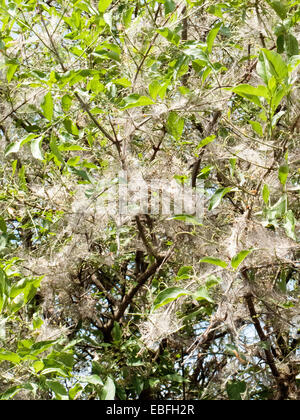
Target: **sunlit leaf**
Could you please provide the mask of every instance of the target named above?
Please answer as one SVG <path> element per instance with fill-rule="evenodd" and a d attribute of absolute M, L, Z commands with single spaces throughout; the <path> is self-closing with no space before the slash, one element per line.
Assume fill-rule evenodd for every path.
<path fill-rule="evenodd" d="M 154 104 L 153 100 L 151 98 L 137 94 L 133 94 L 127 97 L 122 101 L 121 108 L 122 109 L 124 110 L 136 107 L 148 106 Z"/>
<path fill-rule="evenodd" d="M 178 281 L 188 279 L 190 278 L 193 272 L 193 267 L 191 266 L 184 266 L 180 268 L 177 274 L 176 279 Z"/>
<path fill-rule="evenodd" d="M 206 257 L 202 259 L 201 258 L 200 263 L 205 263 L 214 265 L 219 266 L 223 268 L 227 268 L 228 266 L 228 264 L 224 261 L 218 258 L 212 257 Z"/>
<path fill-rule="evenodd" d="M 212 136 L 209 136 L 202 140 L 197 147 L 198 149 L 204 147 L 212 142 L 216 139 L 216 136 L 214 135 L 210 135 Z"/>
<path fill-rule="evenodd" d="M 177 299 L 182 296 L 192 295 L 191 294 L 193 293 L 185 289 L 176 287 L 171 287 L 162 291 L 156 298 L 153 304 L 153 309 L 154 311 L 158 309 L 158 308 L 167 304 Z"/>
<path fill-rule="evenodd" d="M 3 360 L 11 362 L 14 364 L 16 364 L 20 363 L 21 359 L 19 355 L 13 352 L 7 350 L 3 348 L 0 348 L 0 360 Z"/>
<path fill-rule="evenodd" d="M 6 75 L 8 83 L 10 83 L 15 73 L 18 68 L 18 64 L 13 63 L 9 63 L 7 67 L 7 71 Z"/>
<path fill-rule="evenodd" d="M 285 165 L 280 166 L 278 174 L 279 179 L 281 184 L 284 185 L 286 184 L 289 173 L 289 167 L 286 163 Z"/>
<path fill-rule="evenodd" d="M 262 190 L 263 199 L 266 205 L 268 205 L 270 197 L 270 190 L 267 184 L 264 184 L 263 191 Z"/>
<path fill-rule="evenodd" d="M 253 129 L 256 133 L 257 134 L 261 137 L 263 136 L 263 130 L 261 124 L 255 121 L 250 121 L 250 123 Z"/>
<path fill-rule="evenodd" d="M 252 251 L 253 250 L 243 250 L 234 257 L 233 257 L 231 261 L 231 265 L 233 269 L 237 269 L 242 263 L 245 259 Z"/>
<path fill-rule="evenodd" d="M 200 288 L 195 292 L 194 291 L 193 296 L 195 300 L 200 301 L 204 300 L 210 303 L 214 303 L 214 301 L 209 294 L 209 292 L 206 286 L 204 286 Z"/>
<path fill-rule="evenodd" d="M 42 110 L 45 117 L 46 118 L 50 121 L 52 121 L 53 115 L 53 106 L 54 108 L 53 100 L 51 92 L 48 92 L 44 97 L 43 101 L 41 105 Z"/>
<path fill-rule="evenodd" d="M 72 104 L 72 97 L 69 95 L 67 94 L 63 96 L 61 100 L 63 110 L 67 113 L 70 108 Z"/>
<path fill-rule="evenodd" d="M 108 377 L 106 382 L 103 388 L 101 395 L 101 399 L 104 400 L 114 400 L 115 397 L 116 387 L 113 380 L 109 377 Z"/>
<path fill-rule="evenodd" d="M 180 41 L 180 36 L 176 33 L 172 31 L 168 28 L 163 28 L 161 29 L 157 29 L 157 32 L 165 38 L 170 42 L 174 44 L 174 45 L 178 45 Z"/>
<path fill-rule="evenodd" d="M 98 5 L 98 9 L 100 13 L 104 13 L 108 8 L 112 2 L 112 0 L 99 0 Z"/>
<path fill-rule="evenodd" d="M 257 67 L 257 71 L 259 75 L 264 81 L 266 86 L 273 75 L 278 81 L 283 81 L 287 77 L 288 73 L 288 68 L 281 55 L 275 52 L 266 49 L 262 49 L 260 53 Z"/>
<path fill-rule="evenodd" d="M 184 125 L 185 123 L 184 118 L 180 117 L 175 111 L 171 111 L 168 117 L 167 124 L 167 128 L 169 133 L 178 141 L 181 137 L 184 129 Z"/>
<path fill-rule="evenodd" d="M 210 31 L 207 38 L 207 50 L 209 54 L 212 52 L 213 45 L 217 35 L 222 25 L 222 23 L 219 23 L 212 29 Z"/>

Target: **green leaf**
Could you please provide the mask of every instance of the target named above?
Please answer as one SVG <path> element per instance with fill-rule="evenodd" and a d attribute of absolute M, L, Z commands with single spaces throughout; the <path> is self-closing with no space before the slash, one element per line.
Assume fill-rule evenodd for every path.
<path fill-rule="evenodd" d="M 280 55 L 281 54 L 284 52 L 285 42 L 285 38 L 284 34 L 280 34 L 277 38 L 276 44 L 277 46 L 277 51 Z"/>
<path fill-rule="evenodd" d="M 56 374 L 56 376 L 67 377 L 68 375 L 62 368 L 58 367 L 55 367 L 51 368 L 47 368 L 41 371 L 40 374 L 45 376 L 51 374 Z"/>
<path fill-rule="evenodd" d="M 34 371 L 35 369 L 35 373 L 37 373 L 44 369 L 44 365 L 45 366 L 43 362 L 41 360 L 37 360 L 37 361 L 33 363 L 33 366 L 32 364 Z"/>
<path fill-rule="evenodd" d="M 102 46 L 98 48 L 90 55 L 96 58 L 94 59 L 98 59 L 97 63 L 98 62 L 104 60 L 114 60 L 120 62 L 120 54 L 121 50 L 119 48 L 115 48 L 114 44 L 105 43 L 100 45 Z M 102 87 L 101 85 L 100 91 L 102 91 Z"/>
<path fill-rule="evenodd" d="M 168 28 L 160 28 L 162 29 L 157 29 L 157 32 L 170 42 L 177 46 L 179 45 L 180 40 L 180 36 L 176 33 L 172 31 Z"/>
<path fill-rule="evenodd" d="M 283 98 L 288 92 L 288 87 L 284 86 L 281 86 L 281 87 L 277 89 L 275 96 L 273 97 L 272 104 L 272 109 L 274 113 L 276 110 Z M 276 124 L 278 120 L 279 117 L 280 119 L 280 116 L 284 115 L 284 112 L 282 111 L 277 114 L 276 114 L 272 120 L 272 125 Z"/>
<path fill-rule="evenodd" d="M 9 280 L 5 272 L 0 268 L 0 298 L 4 296 L 9 296 L 10 292 L 10 287 Z"/>
<path fill-rule="evenodd" d="M 67 143 L 60 144 L 58 147 L 59 151 L 83 151 L 84 149 L 84 148 L 77 144 L 71 143 L 69 142 L 65 142 Z"/>
<path fill-rule="evenodd" d="M 220 259 L 213 257 L 206 257 L 202 259 L 201 258 L 200 263 L 206 263 L 222 267 L 223 268 L 227 268 L 228 266 L 228 264 L 224 261 Z"/>
<path fill-rule="evenodd" d="M 159 294 L 156 298 L 153 304 L 153 309 L 154 311 L 158 309 L 158 308 L 167 304 L 177 299 L 182 296 L 192 295 L 192 292 L 189 291 L 185 289 L 176 287 L 171 287 L 166 289 L 159 293 Z"/>
<path fill-rule="evenodd" d="M 125 87 L 131 87 L 132 84 L 131 81 L 125 78 L 121 78 L 113 80 L 113 84 L 114 83 L 118 85 Z"/>
<path fill-rule="evenodd" d="M 46 382 L 46 386 L 52 391 L 53 391 L 58 399 L 63 400 L 68 400 L 68 393 L 64 386 L 60 383 L 61 382 L 51 380 L 47 380 Z"/>
<path fill-rule="evenodd" d="M 72 173 L 73 171 L 73 173 L 84 181 L 88 183 L 93 183 L 94 181 L 93 177 L 86 171 L 70 166 L 69 168 Z"/>
<path fill-rule="evenodd" d="M 131 7 L 124 13 L 123 14 L 123 22 L 126 29 L 130 26 L 132 20 L 132 16 L 134 9 L 133 5 L 132 7 Z"/>
<path fill-rule="evenodd" d="M 10 285 L 8 282 L 9 279 L 7 278 L 8 277 L 4 278 L 2 273 L 0 270 L 0 311 L 4 306 L 7 301 L 7 298 L 10 297 L 11 286 Z M 13 302 L 10 302 L 10 310 L 12 310 Z"/>
<path fill-rule="evenodd" d="M 194 293 L 193 294 L 193 298 L 198 301 L 204 300 L 209 302 L 210 303 L 214 303 L 214 301 L 210 296 L 208 290 L 206 286 L 204 286 L 200 288 Z"/>
<path fill-rule="evenodd" d="M 253 96 L 263 97 L 269 100 L 270 96 L 268 89 L 265 86 L 261 85 L 255 87 L 248 84 L 240 84 L 231 90 L 235 93 Z"/>
<path fill-rule="evenodd" d="M 54 105 L 53 104 L 53 100 L 51 92 L 48 92 L 44 97 L 43 101 L 41 105 L 42 111 L 43 109 L 43 114 L 47 120 L 48 119 L 51 123 L 53 116 L 53 109 Z"/>
<path fill-rule="evenodd" d="M 148 89 L 149 89 L 149 93 L 152 98 L 156 101 L 158 95 L 163 99 L 162 95 L 161 94 L 162 90 L 165 90 L 163 85 L 159 82 L 155 80 L 151 82 Z"/>
<path fill-rule="evenodd" d="M 285 270 L 283 270 L 280 272 L 280 276 L 277 279 L 277 285 L 282 292 L 285 293 L 287 292 L 287 274 Z"/>
<path fill-rule="evenodd" d="M 270 190 L 267 184 L 264 184 L 264 186 L 262 192 L 263 199 L 266 205 L 268 205 L 270 197 Z"/>
<path fill-rule="evenodd" d="M 28 191 L 26 176 L 26 167 L 23 165 L 19 171 L 18 178 L 19 178 L 20 188 L 24 191 Z"/>
<path fill-rule="evenodd" d="M 221 3 L 222 4 L 218 4 L 209 6 L 208 11 L 208 13 L 212 14 L 219 18 L 223 18 L 223 14 L 222 10 L 223 4 Z"/>
<path fill-rule="evenodd" d="M 268 82 L 268 88 L 271 94 L 271 96 L 273 96 L 276 90 L 277 86 L 277 82 L 275 77 L 273 75 Z"/>
<path fill-rule="evenodd" d="M 217 190 L 211 199 L 209 205 L 209 211 L 211 211 L 218 207 L 222 200 L 225 195 L 233 191 L 237 191 L 237 188 L 227 187 L 226 188 L 222 188 Z"/>
<path fill-rule="evenodd" d="M 210 275 L 207 279 L 205 283 L 206 285 L 206 287 L 209 291 L 209 289 L 214 287 L 221 283 L 222 280 L 220 278 L 213 275 Z"/>
<path fill-rule="evenodd" d="M 207 50 L 209 54 L 212 52 L 213 45 L 217 35 L 222 25 L 222 23 L 218 23 L 209 33 L 207 39 Z"/>
<path fill-rule="evenodd" d="M 5 221 L 2 216 L 1 218 L 0 216 L 0 229 L 3 233 L 7 233 L 7 226 Z"/>
<path fill-rule="evenodd" d="M 61 163 L 64 163 L 64 159 L 61 153 L 60 152 L 56 142 L 56 139 L 52 137 L 50 141 L 50 149 L 51 151 L 55 157 L 57 161 L 56 163 L 59 167 Z"/>
<path fill-rule="evenodd" d="M 118 322 L 114 322 L 114 326 L 112 330 L 112 337 L 115 343 L 116 342 L 120 342 L 122 337 L 122 329 L 119 323 Z"/>
<path fill-rule="evenodd" d="M 9 308 L 12 314 L 13 313 L 17 312 L 25 305 L 24 294 L 25 293 L 21 293 L 10 302 L 10 308 Z"/>
<path fill-rule="evenodd" d="M 286 6 L 284 3 L 284 1 L 274 1 L 270 3 L 270 5 L 279 17 L 283 20 L 287 18 L 288 10 L 287 4 Z"/>
<path fill-rule="evenodd" d="M 176 277 L 176 281 L 185 280 L 190 278 L 192 273 L 193 273 L 193 267 L 191 266 L 184 266 L 179 269 L 179 270 Z"/>
<path fill-rule="evenodd" d="M 299 53 L 299 44 L 297 39 L 292 34 L 288 34 L 285 39 L 286 47 L 287 54 L 289 57 L 298 55 Z"/>
<path fill-rule="evenodd" d="M 30 350 L 30 352 L 31 354 L 36 356 L 52 347 L 56 342 L 57 344 L 57 340 L 48 340 L 44 341 L 41 341 L 34 344 L 32 346 Z"/>
<path fill-rule="evenodd" d="M 259 123 L 255 121 L 249 121 L 253 129 L 256 133 L 257 134 L 261 137 L 263 136 L 263 129 L 260 123 Z"/>
<path fill-rule="evenodd" d="M 106 382 L 103 388 L 101 395 L 101 399 L 104 400 L 114 400 L 116 388 L 113 380 L 109 377 L 108 377 Z"/>
<path fill-rule="evenodd" d="M 72 104 L 72 101 L 73 97 L 69 95 L 67 94 L 63 96 L 61 100 L 62 106 L 62 108 L 64 112 L 68 112 Z"/>
<path fill-rule="evenodd" d="M 71 134 L 75 136 L 77 136 L 79 135 L 79 131 L 75 123 L 74 124 L 70 118 L 66 118 L 63 123 L 67 131 Z"/>
<path fill-rule="evenodd" d="M 33 157 L 39 160 L 43 160 L 44 159 L 42 153 L 41 148 L 41 144 L 43 140 L 43 136 L 41 137 L 39 137 L 31 141 L 31 152 Z"/>
<path fill-rule="evenodd" d="M 278 176 L 281 184 L 284 185 L 286 184 L 289 173 L 289 167 L 286 163 L 285 165 L 280 166 Z"/>
<path fill-rule="evenodd" d="M 174 0 L 164 0 L 165 14 L 166 15 L 170 14 L 171 13 L 175 10 L 176 6 L 176 2 L 175 4 Z"/>
<path fill-rule="evenodd" d="M 244 393 L 246 390 L 246 382 L 233 380 L 234 381 L 228 381 L 226 385 L 226 391 L 230 400 L 242 400 L 241 393 Z"/>
<path fill-rule="evenodd" d="M 238 95 L 247 99 L 259 106 L 262 107 L 261 102 L 259 98 L 262 97 L 266 98 L 268 100 L 270 99 L 270 95 L 268 89 L 264 86 L 253 87 L 253 86 L 247 84 L 243 84 L 231 89 L 231 90 Z"/>
<path fill-rule="evenodd" d="M 78 395 L 80 395 L 81 392 L 83 388 L 82 387 L 78 382 L 76 385 L 69 390 L 69 396 L 70 400 L 74 400 Z"/>
<path fill-rule="evenodd" d="M 76 167 L 79 163 L 81 159 L 81 157 L 79 156 L 75 156 L 73 157 L 69 159 L 68 158 L 67 165 L 71 167 Z"/>
<path fill-rule="evenodd" d="M 26 293 L 26 289 L 30 289 L 33 285 L 36 289 L 40 285 L 42 278 L 34 279 L 36 278 L 23 278 L 11 286 L 9 295 L 11 298 L 15 298 L 17 296 L 21 293 Z"/>
<path fill-rule="evenodd" d="M 112 0 L 99 0 L 98 7 L 98 9 L 100 13 L 104 13 L 108 8 L 112 2 Z"/>
<path fill-rule="evenodd" d="M 215 140 L 216 136 L 217 135 L 213 135 L 209 136 L 202 140 L 197 147 L 197 149 L 199 149 L 207 145 Z"/>
<path fill-rule="evenodd" d="M 236 270 L 241 264 L 245 259 L 253 250 L 252 249 L 250 250 L 244 250 L 239 253 L 234 257 L 232 258 L 231 262 L 231 266 Z"/>
<path fill-rule="evenodd" d="M 1 348 L 0 351 L 0 360 L 4 360 L 12 362 L 13 364 L 17 364 L 20 363 L 21 359 L 21 357 L 17 354 L 13 352 L 7 350 L 3 348 Z"/>
<path fill-rule="evenodd" d="M 19 386 L 14 386 L 5 391 L 4 393 L 0 394 L 0 400 L 9 400 L 13 398 L 16 394 L 22 390 L 23 389 Z"/>
<path fill-rule="evenodd" d="M 33 329 L 39 329 L 44 323 L 44 322 L 37 314 L 36 312 L 33 317 L 32 323 Z"/>
<path fill-rule="evenodd" d="M 7 66 L 7 70 L 6 75 L 8 83 L 10 83 L 10 82 L 12 79 L 15 73 L 18 68 L 18 64 L 12 63 L 11 63 Z"/>
<path fill-rule="evenodd" d="M 81 376 L 75 377 L 82 383 L 86 383 L 94 385 L 103 385 L 103 381 L 101 379 L 98 375 L 94 374 L 94 375 Z"/>
<path fill-rule="evenodd" d="M 184 125 L 185 123 L 184 119 L 178 115 L 175 111 L 171 111 L 168 117 L 167 123 L 167 127 L 168 133 L 172 135 L 175 139 L 175 140 L 179 141 L 182 135 L 184 129 Z"/>
<path fill-rule="evenodd" d="M 154 104 L 153 100 L 150 98 L 145 96 L 141 96 L 137 94 L 132 94 L 125 98 L 124 98 L 121 104 L 121 109 L 125 110 L 128 109 L 136 107 L 148 106 Z"/>
<path fill-rule="evenodd" d="M 281 55 L 273 51 L 270 51 L 266 49 L 262 49 L 260 53 L 257 67 L 257 71 L 259 75 L 264 81 L 266 86 L 273 75 L 279 82 L 284 80 L 288 75 L 288 68 Z"/>

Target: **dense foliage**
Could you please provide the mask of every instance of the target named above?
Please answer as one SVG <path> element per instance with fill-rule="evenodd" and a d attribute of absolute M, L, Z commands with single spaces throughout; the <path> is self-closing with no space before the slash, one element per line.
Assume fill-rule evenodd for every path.
<path fill-rule="evenodd" d="M 209 0 L 0 0 L 0 133 L 1 137 L 0 156 L 0 399 L 175 399 L 286 400 L 299 398 L 300 258 L 299 232 L 300 146 L 299 73 L 299 1 L 231 0 L 220 2 Z M 184 211 L 170 215 L 132 209 L 122 216 L 117 212 L 115 191 L 122 183 L 121 170 L 133 179 L 141 173 L 145 182 L 158 179 L 165 185 L 189 186 L 191 194 L 201 187 L 203 218 Z"/>

